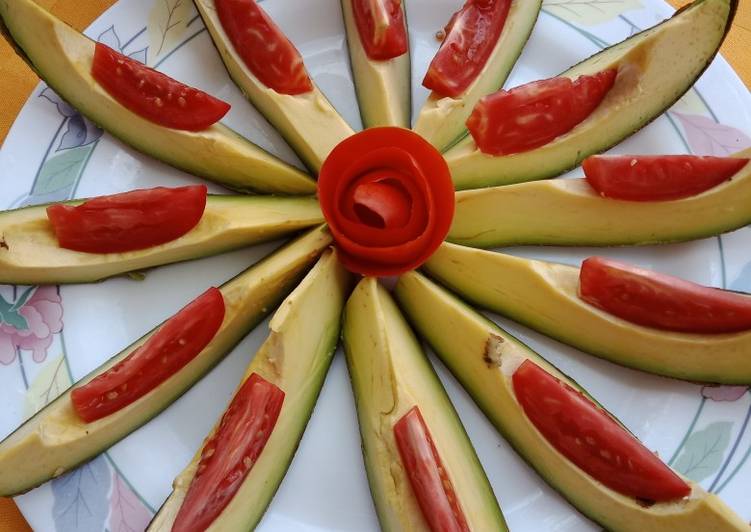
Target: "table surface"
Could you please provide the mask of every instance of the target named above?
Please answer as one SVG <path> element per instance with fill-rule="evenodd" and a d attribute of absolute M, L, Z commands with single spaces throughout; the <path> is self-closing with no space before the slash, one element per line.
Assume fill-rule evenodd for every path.
<path fill-rule="evenodd" d="M 3 105 L 0 109 L 0 145 L 5 138 L 16 116 L 39 80 L 15 54 L 5 41 L 0 40 L 0 78 L 2 82 Z M 721 49 L 721 53 L 730 63 L 747 86 L 751 87 L 751 9 L 751 0 L 742 0 L 732 28 Z M 88 0 L 84 2 L 77 0 L 35 0 L 40 4 L 77 29 L 85 28 L 102 12 L 112 4 L 115 0 Z M 0 532 L 21 532 L 31 530 L 11 499 L 0 499 Z M 685 0 L 667 0 L 675 7 L 685 4 Z"/>

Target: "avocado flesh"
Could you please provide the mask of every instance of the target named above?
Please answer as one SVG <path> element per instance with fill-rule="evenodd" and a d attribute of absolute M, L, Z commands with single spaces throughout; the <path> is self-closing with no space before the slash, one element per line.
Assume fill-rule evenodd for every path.
<path fill-rule="evenodd" d="M 197 226 L 181 237 L 167 243 L 136 251 L 103 254 L 78 252 L 60 247 L 46 215 L 46 206 L 29 207 L 0 213 L 0 254 L 0 283 L 15 284 L 50 284 L 92 282 L 123 273 L 211 255 L 273 239 L 324 222 L 316 198 L 305 197 L 209 196 L 203 216 Z M 77 204 L 83 200 L 75 200 L 67 204 Z"/>
<path fill-rule="evenodd" d="M 315 182 L 307 175 L 263 150 L 220 123 L 198 132 L 185 131 L 164 127 L 140 117 L 117 102 L 95 81 L 90 72 L 95 48 L 95 42 L 65 24 L 40 7 L 32 0 L 0 0 L 0 18 L 6 27 L 4 32 L 10 36 L 37 74 L 65 100 L 94 122 L 122 141 L 140 151 L 175 167 L 216 182 L 233 189 L 266 193 L 293 194 L 313 194 L 316 190 Z"/>
<path fill-rule="evenodd" d="M 571 386 L 584 392 L 578 384 L 566 376 L 528 347 L 446 291 L 415 271 L 400 276 L 395 292 L 398 302 L 417 331 L 424 337 L 441 360 L 461 383 L 497 429 L 524 459 L 555 489 L 586 516 L 611 531 L 656 532 L 672 532 L 749 531 L 749 526 L 715 495 L 708 493 L 698 485 L 685 479 L 692 489 L 690 496 L 682 500 L 645 506 L 608 488 L 581 470 L 551 446 L 528 419 L 516 399 L 511 379 L 514 372 L 524 360 L 529 359 Z"/>
<path fill-rule="evenodd" d="M 751 223 L 751 164 L 747 164 L 730 180 L 698 195 L 678 200 L 646 202 L 624 201 L 601 197 L 584 179 L 565 179 L 541 181 L 458 192 L 456 196 L 456 212 L 447 240 L 458 244 L 484 248 L 517 245 L 571 245 L 586 246 L 637 245 L 695 240 L 737 229 Z M 751 149 L 733 155 L 742 158 L 751 158 Z"/>
<path fill-rule="evenodd" d="M 646 125 L 678 100 L 693 84 L 713 59 L 731 24 L 738 0 L 697 0 L 669 19 L 596 54 L 561 74 L 572 79 L 597 73 L 610 68 L 619 68 L 615 84 L 592 114 L 570 131 L 541 147 L 513 155 L 495 156 L 482 153 L 470 136 L 447 152 L 446 156 L 457 190 L 494 186 L 543 179 L 558 175 L 577 166 L 589 155 L 601 152 L 617 144 Z"/>
<path fill-rule="evenodd" d="M 443 97 L 434 93 L 430 94 L 417 117 L 413 129 L 440 151 L 445 151 L 467 135 L 466 121 L 477 103 L 481 98 L 502 88 L 504 83 L 522 52 L 536 22 L 542 5 L 542 0 L 513 0 L 504 27 L 496 45 L 479 75 L 462 94 L 456 97 Z"/>
<path fill-rule="evenodd" d="M 281 94 L 265 86 L 245 65 L 242 59 L 237 53 L 222 26 L 217 13 L 214 0 L 193 0 L 228 71 L 230 76 L 247 98 L 264 116 L 284 138 L 310 171 L 317 174 L 323 162 L 336 145 L 354 133 L 352 129 L 343 119 L 321 91 L 314 85 L 313 91 L 298 95 Z"/>
<path fill-rule="evenodd" d="M 452 485 L 470 530 L 506 530 L 506 526 L 489 482 L 448 396 L 410 329 L 393 300 L 374 278 L 365 278 L 356 288 L 346 306 L 343 329 L 343 341 L 357 408 L 365 466 L 381 528 L 385 530 L 429 530 L 402 464 L 393 431 L 393 425 L 414 406 L 418 405 Z"/>
<path fill-rule="evenodd" d="M 363 47 L 354 16 L 351 0 L 341 0 L 342 10 L 348 45 L 350 61 L 362 122 L 364 128 L 392 126 L 409 129 L 411 125 L 411 71 L 409 50 L 401 56 L 387 60 L 373 60 L 368 57 Z M 401 5 L 406 21 L 406 6 L 403 0 Z"/>
<path fill-rule="evenodd" d="M 57 477 L 99 454 L 150 420 L 177 399 L 223 358 L 226 354 L 290 292 L 316 258 L 332 242 L 326 228 L 320 227 L 312 230 L 221 286 L 226 308 L 224 321 L 213 339 L 198 356 L 154 390 L 114 414 L 90 423 L 84 423 L 74 412 L 70 398 L 71 389 L 88 382 L 126 357 L 145 342 L 155 331 L 151 331 L 82 379 L 27 421 L 0 443 L 0 496 L 9 496 L 25 492 L 52 478 Z"/>
<path fill-rule="evenodd" d="M 339 264 L 334 251 L 327 251 L 301 283 L 280 306 L 269 324 L 270 333 L 247 368 L 243 380 L 256 373 L 285 392 L 283 406 L 276 424 L 262 453 L 227 506 L 209 527 L 209 531 L 232 530 L 252 530 L 258 524 L 282 481 L 301 439 L 323 384 L 338 343 L 342 310 L 352 283 L 352 276 Z M 175 480 L 172 493 L 152 521 L 148 531 L 170 531 L 196 472 L 201 454 L 200 449 L 191 462 Z M 215 434 L 216 425 L 206 440 Z"/>
<path fill-rule="evenodd" d="M 751 384 L 751 331 L 721 334 L 692 334 L 667 331 L 637 325 L 607 313 L 578 298 L 579 268 L 560 264 L 522 258 L 444 243 L 423 267 L 428 274 L 468 301 L 508 317 L 555 339 L 612 362 L 656 374 L 693 381 L 733 384 Z"/>

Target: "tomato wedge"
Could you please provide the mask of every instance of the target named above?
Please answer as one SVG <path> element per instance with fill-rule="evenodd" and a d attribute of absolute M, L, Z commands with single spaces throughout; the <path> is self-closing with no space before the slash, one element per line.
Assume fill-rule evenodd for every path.
<path fill-rule="evenodd" d="M 376 61 L 393 59 L 406 53 L 408 49 L 408 41 L 406 25 L 401 0 L 351 0 L 353 12 L 360 39 L 367 56 L 371 59 Z"/>
<path fill-rule="evenodd" d="M 97 42 L 91 72 L 94 79 L 117 101 L 131 111 L 145 119 L 168 128 L 191 131 L 200 131 L 206 129 L 221 119 L 230 110 L 230 105 L 200 90 L 190 87 L 146 66 L 141 63 L 118 52 L 101 43 Z"/>
<path fill-rule="evenodd" d="M 339 251 L 339 258 L 349 270 L 360 274 L 377 276 L 396 275 L 415 268 L 427 260 L 444 239 L 451 224 L 454 210 L 454 189 L 446 162 L 437 150 L 418 135 L 406 129 L 384 127 L 369 129 L 346 139 L 335 148 L 324 163 L 319 175 L 318 186 L 319 201 Z"/>
<path fill-rule="evenodd" d="M 456 97 L 465 91 L 481 72 L 497 44 L 509 12 L 512 0 L 468 0 L 461 9 L 453 15 L 445 29 L 446 37 L 429 67 L 422 85 L 443 97 Z"/>
<path fill-rule="evenodd" d="M 266 86 L 281 94 L 296 95 L 313 91 L 313 84 L 306 70 L 300 53 L 255 0 L 216 0 L 215 4 L 220 21 L 232 44 L 249 70 Z"/>
<path fill-rule="evenodd" d="M 47 207 L 47 215 L 60 246 L 67 249 L 91 253 L 115 253 L 143 249 L 169 242 L 186 234 L 198 224 L 205 209 L 207 197 L 207 188 L 204 184 L 174 188 L 159 187 L 139 190 L 94 198 L 76 206 L 57 204 Z"/>
<path fill-rule="evenodd" d="M 594 111 L 614 84 L 617 73 L 616 69 L 609 69 L 593 75 L 583 75 L 573 81 L 565 76 L 532 82 L 509 90 L 502 90 L 481 99 L 475 107 L 466 124 L 480 151 L 492 155 L 507 155 L 527 151 L 544 145 L 571 130 Z"/>
<path fill-rule="evenodd" d="M 530 360 L 525 360 L 512 376 L 512 381 L 515 395 L 527 417 L 549 443 L 578 467 L 606 486 L 621 494 L 649 502 L 661 502 L 674 500 L 689 496 L 691 487 L 606 413 L 581 393 L 548 373 Z"/>
<path fill-rule="evenodd" d="M 469 528 L 452 485 L 436 449 L 432 438 L 418 407 L 414 405 L 394 426 L 394 434 L 401 458 L 411 485 L 426 521 L 433 532 L 469 532 Z"/>
<path fill-rule="evenodd" d="M 172 532 L 204 532 L 221 513 L 239 489 L 263 450 L 277 422 L 286 395 L 282 390 L 254 372 L 243 384 L 234 397 L 215 432 L 204 445 L 196 472 L 173 525 Z"/>
<path fill-rule="evenodd" d="M 748 163 L 749 159 L 685 155 L 657 156 L 637 156 L 621 155 L 615 156 L 595 155 L 585 159 L 582 166 L 588 183 L 603 197 L 632 201 L 663 201 L 680 199 L 696 195 L 708 190 L 729 179 Z"/>
<path fill-rule="evenodd" d="M 225 305 L 221 292 L 215 288 L 210 288 L 167 321 L 141 346 L 111 368 L 82 386 L 72 389 L 71 396 L 73 407 L 78 416 L 87 423 L 103 418 L 129 405 L 148 393 L 170 378 L 197 356 L 215 336 L 224 319 Z"/>
<path fill-rule="evenodd" d="M 751 295 L 702 286 L 688 281 L 601 257 L 590 257 L 583 262 L 580 273 L 579 295 L 584 301 L 613 315 L 633 323 L 654 328 L 680 332 L 706 334 L 737 332 L 751 330 Z"/>

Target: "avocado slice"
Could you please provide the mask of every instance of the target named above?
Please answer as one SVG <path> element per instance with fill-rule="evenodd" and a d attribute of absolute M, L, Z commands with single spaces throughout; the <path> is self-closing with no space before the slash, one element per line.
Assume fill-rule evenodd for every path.
<path fill-rule="evenodd" d="M 317 174 L 323 162 L 334 147 L 346 138 L 354 133 L 352 129 L 315 84 L 313 91 L 298 95 L 281 94 L 265 86 L 246 66 L 235 50 L 233 45 L 222 26 L 217 13 L 214 0 L 193 0 L 232 79 L 248 99 L 285 139 L 312 173 Z"/>
<path fill-rule="evenodd" d="M 504 27 L 498 41 L 485 66 L 475 81 L 459 97 L 443 97 L 431 92 L 417 117 L 413 130 L 422 136 L 440 151 L 445 151 L 467 135 L 466 121 L 477 103 L 482 97 L 498 90 L 502 87 L 516 62 L 519 58 L 537 20 L 542 4 L 542 0 L 513 0 Z"/>
<path fill-rule="evenodd" d="M 426 272 L 470 302 L 503 315 L 567 344 L 615 363 L 656 374 L 693 381 L 735 384 L 751 384 L 751 331 L 721 334 L 693 334 L 665 331 L 637 325 L 609 314 L 578 298 L 579 268 L 560 264 L 522 258 L 444 243 L 424 266 Z"/>
<path fill-rule="evenodd" d="M 312 230 L 222 285 L 221 290 L 226 306 L 224 322 L 212 340 L 198 356 L 157 388 L 116 413 L 91 423 L 83 423 L 74 411 L 70 398 L 71 389 L 86 383 L 113 366 L 145 342 L 156 329 L 148 333 L 86 376 L 27 421 L 0 443 L 0 497 L 22 493 L 91 459 L 153 418 L 183 394 L 216 364 L 293 289 L 316 258 L 331 242 L 331 238 L 324 226 Z"/>
<path fill-rule="evenodd" d="M 127 144 L 170 165 L 237 190 L 285 194 L 313 194 L 316 190 L 315 182 L 307 175 L 270 154 L 221 124 L 215 124 L 205 130 L 197 132 L 182 131 L 161 126 L 138 116 L 114 100 L 93 78 L 90 73 L 95 47 L 94 42 L 51 15 L 32 0 L 0 0 L 0 28 L 35 72 L 63 98 L 90 119 Z"/>
<path fill-rule="evenodd" d="M 584 179 L 564 179 L 533 182 L 458 192 L 456 196 L 456 211 L 447 240 L 459 244 L 484 248 L 517 245 L 573 245 L 586 246 L 637 245 L 695 240 L 737 229 L 751 223 L 751 164 L 747 164 L 730 180 L 698 195 L 678 200 L 653 202 L 623 201 L 601 197 Z M 734 157 L 751 158 L 751 149 L 735 153 Z"/>
<path fill-rule="evenodd" d="M 131 271 L 207 256 L 273 239 L 324 222 L 316 199 L 311 197 L 213 196 L 209 196 L 204 213 L 198 225 L 185 235 L 165 244 L 131 252 L 102 254 L 78 252 L 59 247 L 47 217 L 44 205 L 0 212 L 0 283 L 15 284 L 52 284 L 90 282 Z M 84 200 L 73 200 L 66 204 L 78 204 Z"/>
<path fill-rule="evenodd" d="M 388 60 L 380 61 L 370 59 L 365 52 L 354 17 L 352 0 L 341 0 L 341 4 L 348 45 L 350 62 L 362 121 L 364 128 L 389 126 L 407 128 L 411 126 L 411 66 L 409 50 L 401 56 Z M 406 0 L 401 2 L 406 24 Z"/>
<path fill-rule="evenodd" d="M 451 483 L 470 530 L 507 530 L 503 517 L 488 480 L 463 427 L 443 387 L 408 325 L 388 292 L 373 278 L 365 278 L 356 287 L 345 308 L 343 343 L 356 403 L 366 472 L 382 530 L 428 530 L 402 463 L 394 436 L 393 425 L 414 406 L 419 407 Z"/>
<path fill-rule="evenodd" d="M 424 337 L 441 360 L 461 383 L 492 423 L 523 459 L 582 513 L 608 530 L 642 532 L 667 532 L 748 531 L 748 525 L 715 495 L 707 492 L 697 484 L 685 479 L 692 489 L 691 496 L 680 501 L 647 505 L 613 491 L 585 473 L 549 444 L 525 415 L 514 394 L 511 376 L 523 361 L 528 359 L 574 388 L 586 393 L 577 383 L 562 373 L 535 352 L 499 327 L 417 272 L 410 272 L 399 278 L 395 292 L 398 302 L 417 331 Z"/>
<path fill-rule="evenodd" d="M 327 251 L 299 285 L 282 303 L 269 324 L 270 333 L 245 371 L 243 382 L 255 372 L 285 392 L 284 402 L 277 422 L 263 451 L 229 504 L 211 525 L 210 530 L 253 530 L 261 519 L 283 479 L 297 449 L 322 387 L 338 343 L 342 310 L 352 284 L 352 276 L 339 264 L 335 252 Z M 157 513 L 148 529 L 153 532 L 171 530 L 197 469 L 201 454 L 201 449 L 175 480 L 172 493 Z M 213 435 L 215 428 L 205 441 Z"/>
<path fill-rule="evenodd" d="M 694 83 L 711 62 L 731 25 L 737 6 L 738 0 L 696 0 L 669 19 L 600 52 L 559 75 L 574 79 L 582 75 L 591 75 L 610 68 L 619 68 L 615 84 L 592 114 L 569 132 L 538 148 L 508 156 L 492 156 L 480 152 L 472 138 L 468 137 L 447 152 L 446 156 L 457 190 L 494 186 L 550 178 L 574 168 L 587 156 L 607 150 L 648 124 L 678 100 Z"/>

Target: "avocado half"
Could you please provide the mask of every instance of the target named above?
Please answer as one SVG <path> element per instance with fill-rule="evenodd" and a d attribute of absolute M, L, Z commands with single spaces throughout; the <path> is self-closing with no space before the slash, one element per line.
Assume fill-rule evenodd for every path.
<path fill-rule="evenodd" d="M 660 375 L 693 381 L 732 384 L 751 384 L 751 331 L 721 334 L 694 334 L 666 331 L 637 325 L 607 313 L 578 298 L 579 268 L 566 265 L 522 258 L 444 243 L 423 267 L 428 274 L 472 303 L 503 315 L 560 341 L 615 363 Z"/>
<path fill-rule="evenodd" d="M 348 45 L 350 62 L 361 117 L 364 128 L 389 126 L 409 129 L 411 125 L 411 65 L 409 48 L 405 54 L 389 60 L 379 61 L 370 59 L 364 49 L 355 20 L 352 5 L 354 0 L 341 0 L 341 5 Z M 401 4 L 406 24 L 406 0 L 402 0 Z"/>
<path fill-rule="evenodd" d="M 619 69 L 615 84 L 595 111 L 572 130 L 541 147 L 513 155 L 494 156 L 481 153 L 470 136 L 445 153 L 457 190 L 494 186 L 549 178 L 565 172 L 579 165 L 587 156 L 607 150 L 642 128 L 671 106 L 690 88 L 711 62 L 731 25 L 738 4 L 738 0 L 696 0 L 669 19 L 604 50 L 560 74 L 571 79 L 600 72 L 610 68 Z"/>
<path fill-rule="evenodd" d="M 365 278 L 359 283 L 346 305 L 343 329 L 343 342 L 358 414 L 364 460 L 371 491 L 382 530 L 429 530 L 402 464 L 393 429 L 395 423 L 413 407 L 418 406 L 428 428 L 468 524 L 469 530 L 506 531 L 506 526 L 491 487 L 466 433 L 442 385 L 392 298 L 375 278 Z"/>
<path fill-rule="evenodd" d="M 414 130 L 441 151 L 445 151 L 467 135 L 466 121 L 479 100 L 486 95 L 501 89 L 527 42 L 537 20 L 542 4 L 542 0 L 517 0 L 512 2 L 504 27 L 494 49 L 479 75 L 462 94 L 456 97 L 443 97 L 433 93 L 429 95 L 415 121 Z"/>
<path fill-rule="evenodd" d="M 310 177 L 260 148 L 220 123 L 198 132 L 182 131 L 161 126 L 138 116 L 114 100 L 91 76 L 91 67 L 96 43 L 62 22 L 40 7 L 32 0 L 0 0 L 0 28 L 35 72 L 64 99 L 88 118 L 127 144 L 144 153 L 178 168 L 237 190 L 286 194 L 314 194 L 316 189 L 315 183 Z"/>
<path fill-rule="evenodd" d="M 583 179 L 564 179 L 533 182 L 457 192 L 455 218 L 446 240 L 459 244 L 484 248 L 517 245 L 565 245 L 588 246 L 637 245 L 695 240 L 734 230 L 751 223 L 751 163 L 746 165 L 728 181 L 700 194 L 679 200 L 642 202 L 618 200 L 602 197 Z M 741 158 L 751 158 L 751 149 L 732 155 Z"/>
<path fill-rule="evenodd" d="M 270 333 L 245 371 L 243 382 L 255 372 L 285 392 L 284 402 L 278 419 L 262 453 L 227 506 L 207 530 L 253 530 L 261 519 L 283 479 L 297 449 L 322 387 L 338 343 L 342 310 L 352 284 L 352 277 L 339 263 L 333 251 L 327 251 L 294 291 L 282 303 L 269 324 Z M 172 493 L 152 520 L 147 531 L 170 531 L 196 472 L 202 453 L 201 448 L 190 463 L 175 480 Z M 216 426 L 205 440 L 204 446 L 216 430 Z"/>
<path fill-rule="evenodd" d="M 146 423 L 175 401 L 215 365 L 291 291 L 317 257 L 332 241 L 326 229 L 319 227 L 283 247 L 220 287 L 226 308 L 224 321 L 215 336 L 199 355 L 157 388 L 114 414 L 90 423 L 83 423 L 73 409 L 69 394 L 72 389 L 86 383 L 115 365 L 148 340 L 156 328 L 116 355 L 82 379 L 27 421 L 0 443 L 0 497 L 20 494 L 64 473 L 91 459 Z"/>
<path fill-rule="evenodd" d="M 576 382 L 569 378 L 528 347 L 446 291 L 415 271 L 400 277 L 395 292 L 398 302 L 419 334 L 424 337 L 438 356 L 460 382 L 493 424 L 523 459 L 582 513 L 608 530 L 628 532 L 670 532 L 749 531 L 749 526 L 717 497 L 689 480 L 684 479 L 692 488 L 690 496 L 679 501 L 646 505 L 612 490 L 585 473 L 549 444 L 525 415 L 514 394 L 511 377 L 522 362 L 529 359 L 572 387 L 586 393 Z"/>
<path fill-rule="evenodd" d="M 294 95 L 281 94 L 265 86 L 246 66 L 235 50 L 218 17 L 214 0 L 193 0 L 232 79 L 248 99 L 284 138 L 312 173 L 317 174 L 323 162 L 334 147 L 354 132 L 315 84 L 312 91 L 304 94 Z"/>
<path fill-rule="evenodd" d="M 83 253 L 59 247 L 57 240 L 47 217 L 45 205 L 0 212 L 0 283 L 15 284 L 58 284 L 96 281 L 119 274 L 212 255 L 280 237 L 324 222 L 316 199 L 311 197 L 213 196 L 209 196 L 203 216 L 197 226 L 178 239 L 145 249 L 121 253 Z M 65 203 L 75 205 L 84 200 L 75 200 Z"/>

